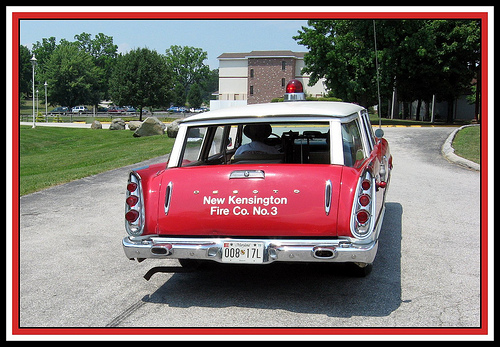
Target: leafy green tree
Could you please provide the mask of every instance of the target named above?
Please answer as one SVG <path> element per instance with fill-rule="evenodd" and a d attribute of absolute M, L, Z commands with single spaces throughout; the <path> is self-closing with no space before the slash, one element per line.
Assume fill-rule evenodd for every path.
<path fill-rule="evenodd" d="M 209 99 L 211 101 L 212 93 L 218 90 L 219 86 L 219 70 L 217 69 L 212 69 L 206 77 L 200 84 L 200 86 L 203 102 L 209 103 Z"/>
<path fill-rule="evenodd" d="M 155 51 L 147 48 L 138 48 L 118 57 L 110 78 L 110 96 L 115 103 L 121 105 L 132 105 L 139 109 L 141 121 L 143 108 L 147 106 L 156 107 L 164 106 L 168 104 L 168 93 L 171 88 L 171 73 L 166 64 L 165 57 L 159 54 Z"/>
<path fill-rule="evenodd" d="M 80 49 L 88 53 L 93 57 L 100 63 L 104 57 L 114 58 L 117 56 L 117 52 L 118 46 L 113 43 L 113 37 L 105 35 L 102 33 L 98 33 L 94 39 L 92 39 L 92 35 L 84 32 L 80 34 L 75 36 L 76 41 Z"/>
<path fill-rule="evenodd" d="M 95 65 L 103 69 L 102 79 L 99 84 L 101 96 L 101 99 L 105 99 L 109 98 L 108 89 L 109 85 L 108 81 L 111 75 L 112 68 L 116 60 L 118 46 L 113 43 L 113 37 L 105 35 L 102 33 L 98 33 L 93 40 L 91 34 L 84 32 L 78 35 L 75 35 L 76 42 L 81 50 L 85 51 L 93 57 Z"/>
<path fill-rule="evenodd" d="M 169 93 L 169 98 L 171 102 L 175 105 L 185 106 L 186 100 L 185 88 L 182 84 L 176 83 L 175 83 Z"/>
<path fill-rule="evenodd" d="M 20 45 L 19 52 L 19 92 L 21 96 L 22 101 L 22 96 L 26 96 L 31 94 L 32 86 L 32 66 L 30 60 L 32 56 L 29 50 L 26 46 Z"/>
<path fill-rule="evenodd" d="M 186 101 L 191 85 L 196 84 L 202 84 L 210 75 L 210 67 L 202 62 L 207 58 L 207 53 L 200 48 L 185 46 L 172 45 L 170 48 L 166 50 L 166 59 L 167 69 L 173 73 L 172 76 L 174 84 L 173 92 L 174 91 L 176 95 L 171 98 L 179 101 L 182 100 L 182 104 L 176 103 L 178 105 L 183 105 Z"/>
<path fill-rule="evenodd" d="M 442 100 L 448 100 L 450 115 L 453 109 L 453 100 L 471 88 L 470 83 L 473 77 L 479 76 L 480 56 L 480 22 L 473 20 L 376 20 L 377 45 L 381 94 L 383 98 L 389 99 L 395 89 L 402 100 L 410 102 L 416 100 L 431 100 L 433 93 Z M 293 38 L 310 49 L 305 58 L 306 67 L 303 71 L 311 74 L 310 84 L 316 83 L 320 78 L 325 78 L 327 87 L 338 97 L 367 106 L 376 104 L 376 78 L 374 36 L 374 25 L 372 20 L 312 20 Z"/>
<path fill-rule="evenodd" d="M 99 82 L 103 70 L 95 65 L 91 56 L 77 47 L 74 43 L 65 42 L 57 46 L 46 63 L 45 76 L 50 88 L 48 88 L 48 98 L 51 104 L 57 104 L 69 106 L 73 106 L 81 104 L 88 105 L 96 105 L 99 101 Z"/>
<path fill-rule="evenodd" d="M 41 78 L 47 70 L 47 63 L 50 59 L 57 46 L 55 37 L 50 37 L 48 38 L 43 38 L 41 43 L 38 41 L 33 45 L 32 52 L 36 57 L 38 66 L 37 70 Z"/>
<path fill-rule="evenodd" d="M 192 84 L 189 91 L 188 96 L 188 102 L 191 108 L 199 108 L 201 105 L 203 100 L 202 99 L 201 92 L 200 88 L 198 84 Z"/>
<path fill-rule="evenodd" d="M 33 46 L 32 53 L 29 58 L 34 54 L 37 60 L 37 65 L 35 69 L 35 85 L 38 86 L 43 85 L 47 78 L 46 74 L 48 70 L 48 62 L 50 59 L 57 46 L 55 37 L 50 37 L 48 38 L 43 38 L 41 42 L 37 41 Z M 40 88 L 41 95 L 42 101 L 44 98 L 45 88 Z M 30 64 L 30 72 L 31 70 L 31 62 Z M 30 82 L 31 80 L 31 74 L 30 76 Z"/>
<path fill-rule="evenodd" d="M 307 22 L 310 27 L 303 27 L 298 36 L 293 37 L 301 44 L 309 48 L 309 53 L 304 56 L 305 67 L 302 71 L 311 75 L 309 84 L 313 85 L 323 78 L 328 89 L 332 90 L 335 96 L 342 99 L 367 105 L 375 103 L 376 97 L 375 67 L 374 50 L 369 46 L 373 46 L 373 40 L 366 39 L 374 36 L 368 21 L 355 21 L 311 20 Z"/>
<path fill-rule="evenodd" d="M 481 22 L 478 20 L 435 20 L 428 24 L 430 29 L 434 34 L 434 39 L 436 47 L 436 57 L 435 61 L 437 69 L 436 78 L 439 82 L 440 94 L 436 93 L 444 100 L 448 101 L 448 109 L 447 122 L 453 121 L 453 111 L 454 100 L 459 96 L 473 89 L 471 82 L 473 78 L 479 79 L 481 75 L 480 70 L 481 32 Z M 476 102 L 480 102 L 479 98 Z"/>

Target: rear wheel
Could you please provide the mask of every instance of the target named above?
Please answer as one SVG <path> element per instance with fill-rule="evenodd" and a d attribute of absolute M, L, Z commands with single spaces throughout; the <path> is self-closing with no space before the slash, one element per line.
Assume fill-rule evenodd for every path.
<path fill-rule="evenodd" d="M 363 263 L 356 262 L 352 263 L 349 263 L 349 270 L 354 276 L 359 277 L 365 277 L 369 274 L 370 274 L 373 268 L 373 264 L 371 263 Z"/>
<path fill-rule="evenodd" d="M 178 259 L 178 260 L 182 267 L 189 269 L 193 269 L 197 268 L 200 264 L 200 261 L 192 259 Z"/>

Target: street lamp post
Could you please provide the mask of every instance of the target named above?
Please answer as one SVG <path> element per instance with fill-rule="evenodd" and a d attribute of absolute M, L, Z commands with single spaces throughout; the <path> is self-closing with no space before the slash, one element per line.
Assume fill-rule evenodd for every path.
<path fill-rule="evenodd" d="M 48 122 L 48 118 L 47 105 L 47 85 L 48 85 L 46 81 L 45 81 L 44 85 L 45 89 L 45 109 L 46 113 L 45 111 L 46 122 Z"/>
<path fill-rule="evenodd" d="M 30 60 L 30 61 L 32 65 L 32 89 L 33 109 L 33 123 L 32 128 L 34 128 L 36 127 L 35 120 L 35 67 L 37 63 L 37 58 L 36 60 L 34 53 L 32 57 Z"/>

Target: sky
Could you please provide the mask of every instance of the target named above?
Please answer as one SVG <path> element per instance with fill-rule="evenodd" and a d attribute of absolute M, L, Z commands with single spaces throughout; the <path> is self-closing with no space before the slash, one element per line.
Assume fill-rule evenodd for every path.
<path fill-rule="evenodd" d="M 234 52 L 249 52 L 253 50 L 288 50 L 300 52 L 308 51 L 306 47 L 298 44 L 292 37 L 297 35 L 302 26 L 307 26 L 307 20 L 210 20 L 158 20 L 154 19 L 142 20 L 56 20 L 20 20 L 20 44 L 26 46 L 31 49 L 32 45 L 38 41 L 42 42 L 43 38 L 55 37 L 58 44 L 61 39 L 75 41 L 74 36 L 83 32 L 91 34 L 93 39 L 99 33 L 113 37 L 113 43 L 117 45 L 119 53 L 125 53 L 132 49 L 148 47 L 162 54 L 172 45 L 189 46 L 203 49 L 209 57 L 205 62 L 212 69 L 218 68 L 218 62 L 217 57 L 223 53 Z"/>

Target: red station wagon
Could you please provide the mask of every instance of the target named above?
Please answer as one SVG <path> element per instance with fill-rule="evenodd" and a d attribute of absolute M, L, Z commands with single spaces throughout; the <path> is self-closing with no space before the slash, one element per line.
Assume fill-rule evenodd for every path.
<path fill-rule="evenodd" d="M 281 103 L 260 104 L 216 110 L 186 118 L 181 122 L 176 140 L 168 162 L 137 169 L 130 172 L 126 193 L 125 224 L 128 236 L 123 239 L 123 248 L 128 259 L 178 259 L 183 266 L 191 266 L 206 261 L 239 264 L 267 264 L 275 262 L 351 262 L 354 271 L 362 275 L 369 274 L 377 251 L 379 235 L 385 210 L 385 197 L 390 179 L 392 160 L 388 144 L 379 130 L 374 134 L 366 109 L 353 103 L 300 101 L 304 94 L 291 92 Z"/>

